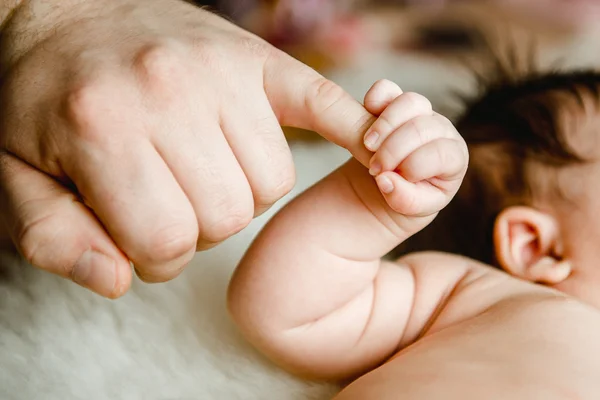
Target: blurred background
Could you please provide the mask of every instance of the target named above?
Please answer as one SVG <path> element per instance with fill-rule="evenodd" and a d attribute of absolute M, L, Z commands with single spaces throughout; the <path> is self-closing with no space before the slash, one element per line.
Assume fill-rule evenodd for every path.
<path fill-rule="evenodd" d="M 600 3 L 596 0 L 216 0 L 198 2 L 222 13 L 240 25 L 323 73 L 343 86 L 359 100 L 374 81 L 384 77 L 396 81 L 403 89 L 421 92 L 432 100 L 440 113 L 451 114 L 457 112 L 459 106 L 450 94 L 457 91 L 467 95 L 474 90 L 473 67 L 484 68 L 490 59 L 490 49 L 497 55 L 515 56 L 514 63 L 536 61 L 538 68 L 548 68 L 559 64 L 566 67 L 596 65 L 600 60 L 597 49 L 599 27 Z"/>

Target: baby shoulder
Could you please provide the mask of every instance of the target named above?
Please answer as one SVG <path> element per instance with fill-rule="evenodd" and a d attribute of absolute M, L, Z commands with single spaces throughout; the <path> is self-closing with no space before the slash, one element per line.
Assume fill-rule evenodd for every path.
<path fill-rule="evenodd" d="M 404 256 L 396 261 L 399 265 L 404 265 L 412 270 L 417 284 L 429 286 L 434 282 L 443 282 L 451 286 L 446 295 L 453 298 L 467 299 L 468 302 L 477 299 L 487 299 L 482 304 L 502 300 L 522 294 L 534 294 L 538 293 L 563 296 L 558 291 L 542 285 L 525 281 L 514 277 L 500 269 L 467 257 L 443 252 L 419 252 Z"/>
<path fill-rule="evenodd" d="M 481 274 L 491 274 L 496 275 L 503 272 L 496 268 L 473 259 L 455 254 L 435 251 L 425 251 L 407 254 L 394 261 L 398 264 L 408 266 L 418 272 L 424 272 L 428 271 L 443 272 L 455 274 L 470 274 L 474 273 Z"/>
<path fill-rule="evenodd" d="M 412 326 L 405 340 L 412 341 L 450 326 L 462 323 L 486 313 L 499 311 L 507 307 L 512 308 L 514 304 L 546 303 L 547 299 L 560 299 L 565 297 L 562 293 L 544 286 L 527 282 L 513 277 L 501 270 L 466 257 L 440 252 L 422 252 L 407 255 L 397 260 L 397 264 L 411 269 L 415 280 L 415 300 Z M 428 312 L 419 312 L 426 309 Z"/>

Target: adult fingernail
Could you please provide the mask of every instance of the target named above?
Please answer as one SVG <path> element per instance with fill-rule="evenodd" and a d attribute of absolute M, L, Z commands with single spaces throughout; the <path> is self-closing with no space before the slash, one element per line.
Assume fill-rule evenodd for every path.
<path fill-rule="evenodd" d="M 74 282 L 95 292 L 103 296 L 111 296 L 115 290 L 116 282 L 116 264 L 114 260 L 104 255 L 93 250 L 87 250 L 80 258 L 75 265 L 72 274 L 72 278 Z"/>
<path fill-rule="evenodd" d="M 367 148 L 368 149 L 372 151 L 376 151 L 376 145 L 379 138 L 379 134 L 374 131 L 368 132 L 364 139 L 364 143 Z"/>
<path fill-rule="evenodd" d="M 383 193 L 387 194 L 391 193 L 394 189 L 394 186 L 391 180 L 386 176 L 381 176 L 377 178 L 376 179 L 378 186 Z"/>
<path fill-rule="evenodd" d="M 373 176 L 375 176 L 379 174 L 381 172 L 382 168 L 381 164 L 378 162 L 376 161 L 372 163 L 369 170 L 369 174 Z"/>

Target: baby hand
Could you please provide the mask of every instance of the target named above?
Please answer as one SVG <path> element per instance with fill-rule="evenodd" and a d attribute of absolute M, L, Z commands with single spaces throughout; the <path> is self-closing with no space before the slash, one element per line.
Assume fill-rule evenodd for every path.
<path fill-rule="evenodd" d="M 364 139 L 365 146 L 375 153 L 370 162 L 370 174 L 375 176 L 377 184 L 387 203 L 393 210 L 406 216 L 427 216 L 437 213 L 446 206 L 457 192 L 464 177 L 468 163 L 468 150 L 465 142 L 449 120 L 433 111 L 431 103 L 423 96 L 415 93 L 405 93 L 395 84 L 386 80 L 380 80 L 374 84 L 365 96 L 365 106 L 372 114 L 380 116 L 366 132 Z"/>

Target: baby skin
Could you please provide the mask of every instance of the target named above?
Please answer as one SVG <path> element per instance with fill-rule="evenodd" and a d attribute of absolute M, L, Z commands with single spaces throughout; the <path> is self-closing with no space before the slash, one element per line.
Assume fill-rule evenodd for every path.
<path fill-rule="evenodd" d="M 229 312 L 246 338 L 269 358 L 288 371 L 310 379 L 335 380 L 349 384 L 337 395 L 337 400 L 434 399 L 600 399 L 600 315 L 595 309 L 551 288 L 517 279 L 495 268 L 456 255 L 439 253 L 414 253 L 391 263 L 381 258 L 393 248 L 429 224 L 458 191 L 468 164 L 467 146 L 450 121 L 434 112 L 428 100 L 414 93 L 404 93 L 390 81 L 379 81 L 365 94 L 365 106 L 378 117 L 365 136 L 365 146 L 374 153 L 369 169 L 352 159 L 287 205 L 268 223 L 247 252 L 233 276 L 228 293 Z M 569 273 L 562 268 L 553 268 L 554 274 Z"/>

